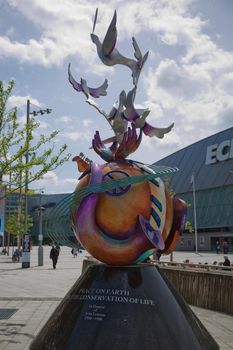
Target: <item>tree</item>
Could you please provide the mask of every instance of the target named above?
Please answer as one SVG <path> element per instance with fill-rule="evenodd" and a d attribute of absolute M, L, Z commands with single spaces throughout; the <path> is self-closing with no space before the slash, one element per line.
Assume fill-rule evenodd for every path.
<path fill-rule="evenodd" d="M 57 129 L 48 135 L 40 135 L 37 141 L 33 136 L 34 133 L 41 124 L 31 116 L 29 121 L 24 127 L 20 127 L 17 117 L 17 107 L 7 111 L 7 102 L 12 92 L 14 85 L 14 81 L 13 80 L 8 83 L 6 88 L 0 79 L 0 184 L 2 183 L 3 175 L 8 175 L 8 185 L 12 192 L 24 186 L 27 177 L 28 183 L 41 179 L 47 172 L 55 169 L 70 159 L 70 154 L 66 154 L 67 146 L 65 143 L 57 150 L 55 150 L 55 139 L 59 132 Z M 24 161 L 24 157 L 27 153 L 29 155 L 27 165 Z"/>
<path fill-rule="evenodd" d="M 25 217 L 24 213 L 21 212 L 20 214 L 16 208 L 14 212 L 14 213 L 7 218 L 6 222 L 5 229 L 7 233 L 13 235 L 14 238 L 18 238 L 16 237 L 22 238 L 22 237 L 24 233 L 24 225 Z M 29 215 L 27 215 L 27 225 L 29 230 L 32 228 L 33 224 L 33 220 L 31 216 Z"/>

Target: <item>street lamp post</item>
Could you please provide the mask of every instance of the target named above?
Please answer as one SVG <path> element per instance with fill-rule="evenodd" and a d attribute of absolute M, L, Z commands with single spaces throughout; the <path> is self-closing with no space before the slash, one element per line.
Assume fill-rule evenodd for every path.
<path fill-rule="evenodd" d="M 48 114 L 52 112 L 52 109 L 47 109 L 35 111 L 30 112 L 30 100 L 27 100 L 27 104 L 26 123 L 26 142 L 25 163 L 25 200 L 24 204 L 25 206 L 24 227 L 24 235 L 22 263 L 22 268 L 29 267 L 30 267 L 30 249 L 28 253 L 28 249 L 29 242 L 28 225 L 27 219 L 28 213 L 28 184 L 29 180 L 28 177 L 29 171 L 28 173 L 29 152 L 29 148 L 30 138 L 29 131 L 30 115 L 36 116 L 39 114 L 43 115 L 44 114 Z M 41 246 L 42 250 L 42 255 L 43 253 L 43 249 Z M 42 257 L 42 262 L 43 260 L 43 255 Z"/>
<path fill-rule="evenodd" d="M 26 123 L 26 143 L 25 164 L 25 187 L 24 208 L 24 231 L 22 251 L 22 268 L 29 268 L 30 266 L 30 241 L 28 231 L 28 225 L 27 221 L 28 211 L 28 195 L 27 197 L 28 189 L 28 170 L 29 150 L 28 152 L 29 146 L 29 134 L 28 130 L 30 117 L 30 102 L 31 101 L 27 100 L 27 104 Z"/>
<path fill-rule="evenodd" d="M 44 192 L 45 191 L 41 191 L 40 195 L 40 199 L 39 214 L 39 234 L 38 239 L 39 237 L 38 255 L 38 266 L 43 266 L 43 248 L 42 244 L 43 240 L 42 221 L 42 213 L 45 209 L 46 208 L 42 207 L 42 195 Z"/>

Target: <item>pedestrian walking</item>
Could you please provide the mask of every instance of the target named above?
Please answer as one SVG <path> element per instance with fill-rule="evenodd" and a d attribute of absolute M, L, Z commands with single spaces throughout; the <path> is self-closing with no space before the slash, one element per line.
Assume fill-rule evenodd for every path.
<path fill-rule="evenodd" d="M 218 240 L 216 243 L 216 253 L 219 254 L 220 252 L 220 244 Z"/>
<path fill-rule="evenodd" d="M 58 243 L 57 245 L 56 243 L 55 248 L 57 249 L 58 253 L 59 256 L 60 252 L 61 249 Z"/>
<path fill-rule="evenodd" d="M 224 240 L 223 245 L 223 252 L 224 254 L 228 254 L 228 242 Z"/>
<path fill-rule="evenodd" d="M 56 269 L 56 265 L 58 260 L 59 252 L 59 250 L 53 245 L 51 250 L 50 253 L 50 259 L 52 259 L 53 265 L 53 269 Z"/>
<path fill-rule="evenodd" d="M 74 258 L 77 257 L 77 252 L 78 252 L 77 248 L 72 248 L 71 252 Z"/>

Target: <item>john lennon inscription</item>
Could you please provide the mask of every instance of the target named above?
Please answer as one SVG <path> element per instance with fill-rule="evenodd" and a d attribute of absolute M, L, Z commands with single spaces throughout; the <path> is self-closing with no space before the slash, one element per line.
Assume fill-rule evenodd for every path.
<path fill-rule="evenodd" d="M 96 302 L 119 303 L 135 304 L 147 306 L 155 306 L 154 301 L 150 299 L 143 298 L 132 295 L 129 290 L 121 289 L 110 289 L 96 288 L 92 288 L 86 289 L 84 288 L 79 290 L 78 294 L 72 297 L 73 299 L 85 301 L 95 302 L 88 305 L 88 309 L 84 315 L 84 320 L 89 321 L 103 321 L 107 314 L 106 305 L 97 303 Z"/>
<path fill-rule="evenodd" d="M 102 321 L 106 316 L 105 310 L 105 306 L 101 306 L 93 304 L 91 304 L 88 306 L 89 310 L 85 312 L 84 320 Z"/>

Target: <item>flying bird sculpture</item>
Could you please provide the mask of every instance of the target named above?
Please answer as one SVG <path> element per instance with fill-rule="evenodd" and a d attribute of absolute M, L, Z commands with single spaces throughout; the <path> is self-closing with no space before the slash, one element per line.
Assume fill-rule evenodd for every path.
<path fill-rule="evenodd" d="M 124 90 L 120 93 L 118 106 L 117 109 L 115 105 L 114 104 L 113 108 L 110 113 L 109 118 L 110 123 L 112 126 L 112 128 L 116 136 L 121 135 L 127 130 L 128 122 L 124 117 L 123 111 L 126 98 L 126 94 Z M 114 110 L 115 108 L 115 112 Z"/>
<path fill-rule="evenodd" d="M 97 130 L 92 141 L 92 146 L 96 153 L 103 159 L 108 162 L 125 159 L 128 155 L 136 151 L 139 146 L 141 142 L 142 136 L 141 129 L 138 136 L 134 125 L 130 126 L 132 127 L 128 127 L 127 131 L 124 132 L 122 139 L 120 143 L 115 139 L 112 144 L 109 148 L 106 147 L 104 142 L 101 139 L 99 132 Z"/>
<path fill-rule="evenodd" d="M 135 38 L 132 38 L 133 46 L 135 51 L 134 53 L 135 59 L 128 58 L 120 54 L 115 46 L 117 41 L 117 30 L 116 25 L 117 17 L 116 10 L 115 12 L 104 39 L 102 44 L 98 36 L 94 34 L 95 26 L 97 19 L 97 15 L 98 11 L 97 9 L 94 21 L 93 30 L 91 34 L 91 38 L 92 42 L 96 45 L 98 55 L 101 60 L 104 64 L 108 66 L 112 66 L 118 64 L 124 65 L 130 68 L 132 72 L 133 82 L 136 87 L 139 77 L 140 73 L 145 62 L 148 56 L 149 52 L 147 52 L 143 57 Z"/>
<path fill-rule="evenodd" d="M 70 70 L 70 65 L 69 63 L 68 70 L 68 75 L 69 81 L 75 90 L 79 92 L 83 92 L 87 99 L 89 98 L 89 94 L 90 95 L 95 98 L 99 98 L 101 96 L 106 96 L 107 94 L 107 92 L 108 82 L 106 78 L 104 82 L 100 87 L 94 88 L 88 87 L 85 79 L 81 78 L 80 83 L 77 82 L 73 77 Z"/>
<path fill-rule="evenodd" d="M 134 106 L 134 101 L 136 93 L 136 88 L 132 89 L 127 95 L 124 113 L 125 118 L 129 121 L 134 124 L 136 128 L 140 128 L 146 136 L 153 137 L 155 136 L 159 138 L 163 138 L 166 133 L 170 132 L 172 128 L 174 126 L 174 122 L 169 126 L 165 128 L 159 128 L 152 126 L 148 123 L 147 124 L 146 119 L 149 113 L 150 113 L 149 109 L 136 109 Z"/>
<path fill-rule="evenodd" d="M 77 92 L 83 92 L 86 97 L 86 102 L 93 107 L 102 115 L 103 115 L 113 131 L 113 136 L 102 140 L 98 131 L 95 134 L 92 143 L 92 147 L 101 158 L 108 162 L 115 160 L 125 159 L 129 154 L 134 152 L 138 147 L 142 138 L 142 134 L 151 137 L 156 137 L 161 138 L 172 129 L 174 123 L 165 128 L 161 128 L 155 127 L 147 123 L 146 119 L 150 113 L 150 109 L 139 109 L 135 107 L 134 102 L 136 95 L 138 79 L 144 64 L 148 56 L 149 51 L 143 56 L 139 47 L 134 37 L 132 39 L 132 43 L 134 50 L 134 55 L 135 59 L 128 58 L 119 53 L 116 47 L 117 37 L 117 15 L 115 11 L 112 19 L 102 43 L 98 36 L 94 33 L 98 15 L 98 8 L 95 15 L 91 37 L 92 42 L 96 45 L 98 56 L 105 65 L 112 66 L 119 64 L 126 66 L 131 69 L 134 87 L 127 94 L 123 89 L 120 94 L 117 103 L 115 103 L 108 114 L 90 97 L 98 98 L 107 95 L 108 82 L 106 78 L 102 85 L 96 88 L 92 88 L 88 86 L 86 80 L 82 78 L 79 83 L 74 79 L 71 73 L 70 65 L 69 63 L 68 72 L 69 81 Z M 140 130 L 139 135 L 137 135 L 136 129 Z M 109 147 L 104 146 L 111 143 L 113 144 Z"/>

